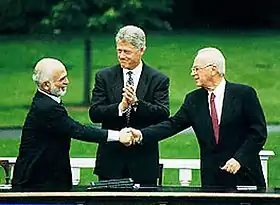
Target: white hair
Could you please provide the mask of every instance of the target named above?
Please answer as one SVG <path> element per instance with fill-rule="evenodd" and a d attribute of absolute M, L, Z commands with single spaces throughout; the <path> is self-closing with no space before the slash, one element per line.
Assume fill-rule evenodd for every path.
<path fill-rule="evenodd" d="M 137 50 L 139 50 L 143 48 L 145 49 L 146 47 L 146 39 L 144 31 L 140 28 L 132 25 L 128 25 L 123 27 L 118 31 L 115 38 L 116 42 L 121 41 L 126 41 L 133 45 Z"/>
<path fill-rule="evenodd" d="M 218 72 L 224 76 L 225 74 L 225 58 L 221 51 L 219 49 L 212 47 L 209 47 L 201 49 L 197 52 L 197 56 L 202 57 L 208 62 L 206 63 L 211 63 L 216 64 L 217 68 L 218 68 Z"/>

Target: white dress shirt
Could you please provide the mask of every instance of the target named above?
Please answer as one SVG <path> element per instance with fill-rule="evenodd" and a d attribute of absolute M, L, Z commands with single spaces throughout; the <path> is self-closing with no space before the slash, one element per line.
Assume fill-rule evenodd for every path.
<path fill-rule="evenodd" d="M 222 112 L 223 103 L 225 90 L 226 82 L 224 78 L 222 78 L 221 82 L 219 84 L 214 90 L 213 92 L 215 96 L 214 100 L 217 114 L 218 119 L 218 123 L 220 124 Z M 208 98 L 209 110 L 211 114 L 211 112 L 210 97 L 212 92 L 209 92 L 208 90 Z"/>

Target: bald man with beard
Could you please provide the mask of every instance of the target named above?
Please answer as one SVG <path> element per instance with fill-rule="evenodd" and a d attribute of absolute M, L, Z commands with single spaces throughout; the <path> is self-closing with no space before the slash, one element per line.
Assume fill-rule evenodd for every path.
<path fill-rule="evenodd" d="M 192 127 L 196 135 L 200 147 L 201 167 L 201 181 L 202 187 L 211 187 L 234 188 L 239 185 L 253 185 L 259 187 L 266 187 L 260 160 L 259 153 L 265 144 L 267 136 L 267 131 L 265 117 L 255 90 L 251 86 L 233 83 L 226 80 L 225 75 L 225 59 L 222 53 L 218 49 L 209 47 L 199 50 L 194 60 L 191 70 L 191 74 L 199 88 L 187 94 L 183 103 L 175 115 L 162 123 L 139 130 L 131 129 L 136 141 L 142 140 L 142 144 L 146 144 L 153 143 L 174 135 L 187 128 Z"/>
<path fill-rule="evenodd" d="M 37 90 L 26 118 L 22 130 L 21 142 L 19 149 L 19 154 L 17 158 L 14 170 L 12 182 L 12 187 L 14 191 L 69 191 L 72 187 L 72 180 L 69 151 L 72 138 L 85 141 L 99 143 L 109 141 L 118 141 L 125 144 L 129 144 L 131 140 L 129 135 L 124 130 L 120 131 L 106 130 L 83 125 L 69 117 L 65 108 L 61 102 L 61 96 L 65 95 L 69 82 L 66 69 L 62 62 L 56 59 L 50 58 L 44 58 L 37 63 L 34 70 L 33 79 L 37 86 Z"/>

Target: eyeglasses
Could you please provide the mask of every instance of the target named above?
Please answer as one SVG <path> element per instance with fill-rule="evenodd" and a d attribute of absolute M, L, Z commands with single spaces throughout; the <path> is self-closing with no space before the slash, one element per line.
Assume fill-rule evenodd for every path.
<path fill-rule="evenodd" d="M 209 66 L 213 66 L 213 64 L 207 64 L 206 66 L 202 67 L 196 67 L 196 66 L 191 68 L 192 73 L 193 72 L 197 72 L 202 69 L 209 67 Z"/>

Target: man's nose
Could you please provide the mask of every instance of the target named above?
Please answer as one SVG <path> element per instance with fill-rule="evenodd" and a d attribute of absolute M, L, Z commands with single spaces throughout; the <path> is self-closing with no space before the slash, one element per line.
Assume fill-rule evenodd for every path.
<path fill-rule="evenodd" d="M 125 53 L 123 51 L 119 53 L 119 58 L 125 58 Z"/>
<path fill-rule="evenodd" d="M 69 84 L 69 80 L 66 76 L 64 84 Z"/>
<path fill-rule="evenodd" d="M 193 76 L 198 73 L 196 71 L 192 69 L 190 75 Z"/>

